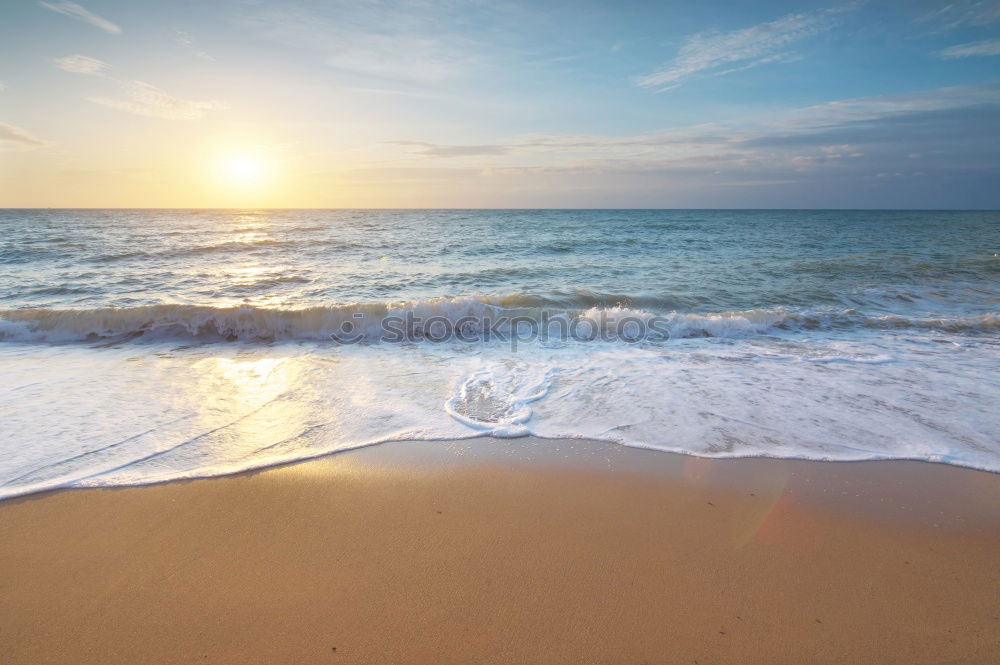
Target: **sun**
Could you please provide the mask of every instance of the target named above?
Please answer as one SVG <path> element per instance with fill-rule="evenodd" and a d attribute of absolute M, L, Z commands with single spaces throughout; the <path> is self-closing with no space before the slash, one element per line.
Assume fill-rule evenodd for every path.
<path fill-rule="evenodd" d="M 228 184 L 239 186 L 247 186 L 260 184 L 264 180 L 267 173 L 266 165 L 260 158 L 250 154 L 235 154 L 224 157 L 219 164 L 220 177 Z"/>

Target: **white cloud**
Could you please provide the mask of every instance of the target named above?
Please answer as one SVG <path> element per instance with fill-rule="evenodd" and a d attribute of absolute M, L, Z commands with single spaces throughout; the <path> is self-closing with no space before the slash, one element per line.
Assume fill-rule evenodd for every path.
<path fill-rule="evenodd" d="M 940 57 L 948 59 L 962 58 L 980 56 L 993 56 L 1000 55 L 1000 39 L 993 39 L 956 45 L 944 49 L 935 53 Z"/>
<path fill-rule="evenodd" d="M 224 105 L 216 101 L 200 101 L 177 98 L 150 84 L 139 81 L 120 81 L 125 97 L 116 99 L 97 96 L 87 98 L 94 103 L 142 116 L 169 119 L 184 119 L 189 120 L 202 118 L 206 112 L 223 109 Z"/>
<path fill-rule="evenodd" d="M 7 87 L 5 83 L 1 81 L 0 82 L 0 92 L 4 91 Z"/>
<path fill-rule="evenodd" d="M 800 41 L 836 26 L 844 13 L 855 8 L 853 4 L 840 7 L 806 13 L 790 14 L 776 20 L 729 32 L 722 32 L 714 30 L 694 34 L 687 37 L 674 59 L 655 72 L 638 78 L 636 83 L 647 88 L 667 89 L 678 86 L 686 79 L 699 72 L 717 70 L 723 66 L 729 69 L 714 72 L 724 74 L 789 58 L 792 54 L 787 53 L 777 54 L 773 53 L 789 44 Z"/>
<path fill-rule="evenodd" d="M 978 27 L 988 25 L 1000 19 L 1000 3 L 995 0 L 954 0 L 941 7 L 918 17 L 918 22 L 929 23 L 936 25 L 935 32 L 952 30 L 962 27 Z"/>
<path fill-rule="evenodd" d="M 120 27 L 113 23 L 93 13 L 76 3 L 68 1 L 53 2 L 53 3 L 41 1 L 39 5 L 52 11 L 69 16 L 90 24 L 100 29 L 113 34 L 120 34 L 122 31 Z"/>
<path fill-rule="evenodd" d="M 23 147 L 36 147 L 44 145 L 46 143 L 24 130 L 15 126 L 4 123 L 0 123 L 0 144 L 12 144 Z"/>
<path fill-rule="evenodd" d="M 55 60 L 57 68 L 67 72 L 92 75 L 101 74 L 108 68 L 108 64 L 100 60 L 86 56 L 80 55 L 72 55 L 59 58 Z"/>

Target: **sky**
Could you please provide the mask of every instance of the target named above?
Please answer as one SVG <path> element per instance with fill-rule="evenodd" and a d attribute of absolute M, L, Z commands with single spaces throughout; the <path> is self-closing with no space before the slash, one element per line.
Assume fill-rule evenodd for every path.
<path fill-rule="evenodd" d="M 1000 1 L 739 2 L 710 0 L 641 2 L 460 0 L 377 1 L 153 0 L 0 0 L 0 207 L 879 208 L 1000 208 Z"/>

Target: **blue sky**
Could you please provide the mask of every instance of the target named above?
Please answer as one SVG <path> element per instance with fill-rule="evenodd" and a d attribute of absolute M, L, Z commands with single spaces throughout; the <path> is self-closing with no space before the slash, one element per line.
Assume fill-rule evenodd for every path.
<path fill-rule="evenodd" d="M 106 0 L 23 2 L 6 1 L 0 26 L 0 206 L 196 206 L 200 205 L 510 207 L 921 207 L 1000 208 L 1000 2 L 628 2 L 155 2 Z M 269 173 L 248 189 L 212 176 L 212 164 L 231 153 L 248 154 Z"/>

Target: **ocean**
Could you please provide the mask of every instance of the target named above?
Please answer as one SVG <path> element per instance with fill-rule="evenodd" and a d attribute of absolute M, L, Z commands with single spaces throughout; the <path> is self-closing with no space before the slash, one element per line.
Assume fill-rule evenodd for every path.
<path fill-rule="evenodd" d="M 0 210 L 0 498 L 66 486 L 119 486 L 231 473 L 392 440 L 449 440 L 490 435 L 502 447 L 506 437 L 581 438 L 708 457 L 764 456 L 824 460 L 916 459 L 1000 471 L 1000 213 L 967 211 L 621 210 Z"/>

